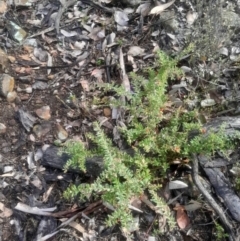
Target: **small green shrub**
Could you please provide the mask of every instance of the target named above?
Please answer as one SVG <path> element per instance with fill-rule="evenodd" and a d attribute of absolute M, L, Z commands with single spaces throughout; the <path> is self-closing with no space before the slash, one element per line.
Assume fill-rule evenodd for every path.
<path fill-rule="evenodd" d="M 217 222 L 214 222 L 216 230 L 215 234 L 216 236 L 216 240 L 218 241 L 227 240 L 225 239 L 229 237 L 229 236 L 225 231 L 223 227 Z"/>
<path fill-rule="evenodd" d="M 130 199 L 134 196 L 139 196 L 148 191 L 152 197 L 152 199 L 158 208 L 160 214 L 165 216 L 168 222 L 169 227 L 173 229 L 173 218 L 169 209 L 164 209 L 165 202 L 160 198 L 156 194 L 157 187 L 161 187 L 161 180 L 166 176 L 166 171 L 169 167 L 170 162 L 177 158 L 179 159 L 188 158 L 194 153 L 202 153 L 210 155 L 217 149 L 222 150 L 229 148 L 230 143 L 223 133 L 217 134 L 211 133 L 206 136 L 198 119 L 197 111 L 186 111 L 182 108 L 175 108 L 169 101 L 166 91 L 167 84 L 169 79 L 173 79 L 182 74 L 180 70 L 176 67 L 177 63 L 177 59 L 172 59 L 162 52 L 159 52 L 157 64 L 154 68 L 148 71 L 148 78 L 134 74 L 131 75 L 131 82 L 134 93 L 127 92 L 121 87 L 108 84 L 102 87 L 106 91 L 110 90 L 115 92 L 121 99 L 125 97 L 126 101 L 121 103 L 117 101 L 109 104 L 118 106 L 125 110 L 126 119 L 131 120 L 126 123 L 126 128 L 119 128 L 130 149 L 135 152 L 131 156 L 127 151 L 119 150 L 106 135 L 98 124 L 94 123 L 94 133 L 88 135 L 89 139 L 95 143 L 96 148 L 92 150 L 87 148 L 81 143 L 67 145 L 65 149 L 72 157 L 67 166 L 76 166 L 84 170 L 84 161 L 87 156 L 102 156 L 104 163 L 104 170 L 94 182 L 89 184 L 72 185 L 66 191 L 64 195 L 66 198 L 71 199 L 79 195 L 81 199 L 97 198 L 101 197 L 103 201 L 110 203 L 116 209 L 109 217 L 106 223 L 110 226 L 120 224 L 127 229 L 132 220 L 131 212 L 128 207 Z M 190 133 L 197 133 L 192 138 Z"/>
<path fill-rule="evenodd" d="M 187 41 L 188 43 L 193 45 L 194 49 L 192 52 L 191 60 L 194 64 L 197 61 L 205 61 L 208 59 L 215 59 L 217 56 L 219 59 L 219 51 L 223 46 L 227 46 L 231 43 L 231 39 L 234 35 L 234 27 L 232 26 L 237 26 L 238 19 L 234 19 L 234 3 L 229 3 L 227 8 L 223 8 L 224 2 L 220 0 L 205 0 L 201 1 L 195 1 L 193 4 L 198 15 L 198 17 L 195 22 L 190 28 L 191 32 Z"/>

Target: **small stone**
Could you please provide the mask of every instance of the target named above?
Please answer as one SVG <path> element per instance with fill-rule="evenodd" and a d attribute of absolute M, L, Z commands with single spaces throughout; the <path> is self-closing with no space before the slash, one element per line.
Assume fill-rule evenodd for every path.
<path fill-rule="evenodd" d="M 27 36 L 27 32 L 24 30 L 19 26 L 13 22 L 11 21 L 9 21 L 6 25 L 6 27 L 7 29 L 10 34 L 14 39 L 15 40 L 19 42 L 22 42 Z"/>
<path fill-rule="evenodd" d="M 14 91 L 10 92 L 7 94 L 7 100 L 8 102 L 12 102 L 16 99 L 17 95 L 18 94 Z"/>
<path fill-rule="evenodd" d="M 103 109 L 104 116 L 109 117 L 112 115 L 112 112 L 110 108 L 107 107 Z"/>
<path fill-rule="evenodd" d="M 201 101 L 201 107 L 210 107 L 215 105 L 216 103 L 214 99 L 207 98 L 209 99 L 205 99 Z"/>
<path fill-rule="evenodd" d="M 15 119 L 11 119 L 11 121 L 10 119 L 8 123 L 10 126 L 14 126 L 18 124 L 17 123 Z"/>
<path fill-rule="evenodd" d="M 0 124 L 0 134 L 2 134 L 6 133 L 6 129 L 7 129 L 5 125 L 1 123 Z"/>
<path fill-rule="evenodd" d="M 17 87 L 17 92 L 25 92 L 29 94 L 32 93 L 32 88 L 33 87 L 29 86 L 23 89 L 19 87 Z"/>
<path fill-rule="evenodd" d="M 28 94 L 32 93 L 32 87 L 28 87 L 25 89 L 26 93 L 30 93 Z"/>
<path fill-rule="evenodd" d="M 0 77 L 0 94 L 5 97 L 7 97 L 8 93 L 13 91 L 15 83 L 15 81 L 13 77 L 7 74 L 2 74 Z"/>
<path fill-rule="evenodd" d="M 22 101 L 28 100 L 30 98 L 29 94 L 23 94 L 25 95 L 21 95 L 20 98 Z"/>
<path fill-rule="evenodd" d="M 36 113 L 38 117 L 44 120 L 49 120 L 51 117 L 50 111 L 50 107 L 48 106 L 45 106 L 41 107 L 42 108 L 36 110 Z"/>
<path fill-rule="evenodd" d="M 36 97 L 35 103 L 38 105 L 43 105 L 44 104 L 42 99 L 40 98 L 42 97 Z"/>
<path fill-rule="evenodd" d="M 0 1 L 0 12 L 1 14 L 6 12 L 7 8 L 7 3 L 4 1 Z"/>
<path fill-rule="evenodd" d="M 36 140 L 36 139 L 33 134 L 30 134 L 29 136 L 29 140 L 33 142 L 37 141 Z"/>
<path fill-rule="evenodd" d="M 2 71 L 6 71 L 4 70 L 8 69 L 9 65 L 8 57 L 6 53 L 1 48 L 0 50 L 0 70 Z"/>
<path fill-rule="evenodd" d="M 7 147 L 4 147 L 0 150 L 5 154 L 11 152 L 11 147 L 9 146 L 5 146 Z"/>
<path fill-rule="evenodd" d="M 51 124 L 47 122 L 46 123 L 38 124 L 33 127 L 33 131 L 35 135 L 39 138 L 40 138 L 46 135 L 51 129 Z"/>
<path fill-rule="evenodd" d="M 3 170 L 4 173 L 7 173 L 12 171 L 13 170 L 13 166 L 5 166 Z"/>
<path fill-rule="evenodd" d="M 68 133 L 61 125 L 57 123 L 56 125 L 57 129 L 57 138 L 62 141 L 65 141 L 68 137 Z"/>

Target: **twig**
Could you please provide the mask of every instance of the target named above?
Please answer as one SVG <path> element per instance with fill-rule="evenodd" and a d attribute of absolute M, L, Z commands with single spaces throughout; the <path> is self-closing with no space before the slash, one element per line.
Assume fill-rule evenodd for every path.
<path fill-rule="evenodd" d="M 232 241 L 236 240 L 235 234 L 234 234 L 232 225 L 231 224 L 228 219 L 225 215 L 224 211 L 222 209 L 212 197 L 205 188 L 202 184 L 198 176 L 198 159 L 196 155 L 193 155 L 192 161 L 193 167 L 192 177 L 195 184 L 200 191 L 206 199 L 210 205 L 217 214 L 219 217 L 219 218 L 224 226 L 225 229 L 229 235 L 229 240 Z"/>
<path fill-rule="evenodd" d="M 75 111 L 71 108 L 62 100 L 60 98 L 57 94 L 56 97 L 67 109 L 68 109 L 72 111 Z"/>

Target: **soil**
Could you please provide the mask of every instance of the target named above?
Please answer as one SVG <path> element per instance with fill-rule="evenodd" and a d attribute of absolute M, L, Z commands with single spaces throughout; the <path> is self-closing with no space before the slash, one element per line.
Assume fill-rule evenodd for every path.
<path fill-rule="evenodd" d="M 107 133 L 113 136 L 113 129 L 117 122 L 112 117 L 112 108 L 96 108 L 88 105 L 96 96 L 101 99 L 112 97 L 110 93 L 107 97 L 96 87 L 96 83 L 107 82 L 122 83 L 121 75 L 122 71 L 119 65 L 119 53 L 121 44 L 123 52 L 127 74 L 134 70 L 152 66 L 154 62 L 152 48 L 157 46 L 174 55 L 174 50 L 182 47 L 182 35 L 173 29 L 172 23 L 158 24 L 158 16 L 142 16 L 134 12 L 131 16 L 128 29 L 117 30 L 117 26 L 112 15 L 105 9 L 93 4 L 86 4 L 86 1 L 79 1 L 63 10 L 58 32 L 57 27 L 56 14 L 60 14 L 61 6 L 60 2 L 54 1 L 35 1 L 29 6 L 23 4 L 22 6 L 11 5 L 9 1 L 2 17 L 0 27 L 1 46 L 8 56 L 9 64 L 6 68 L 2 68 L 1 73 L 7 73 L 14 77 L 17 96 L 13 102 L 9 102 L 6 97 L 0 97 L 0 123 L 4 124 L 7 128 L 6 132 L 0 135 L 0 202 L 3 206 L 0 215 L 0 236 L 2 241 L 27 240 L 40 240 L 45 235 L 60 231 L 47 240 L 71 241 L 80 240 L 127 240 L 122 231 L 119 227 L 106 227 L 104 220 L 110 210 L 99 201 L 93 202 L 83 202 L 77 199 L 72 202 L 63 199 L 63 193 L 71 183 L 91 182 L 97 175 L 93 173 L 86 175 L 73 171 L 66 173 L 61 169 L 42 165 L 41 158 L 36 158 L 36 153 L 47 145 L 58 146 L 66 140 L 75 139 L 84 139 L 86 133 L 92 130 L 92 122 L 97 120 L 101 122 Z M 166 230 L 163 234 L 157 236 L 159 240 L 216 240 L 213 210 L 207 204 L 203 209 L 187 213 L 191 221 L 191 227 L 188 231 L 179 229 L 170 232 Z M 140 219 L 140 229 L 133 233 L 133 240 L 156 240 L 152 229 L 155 213 L 143 204 L 144 213 Z M 50 217 L 26 213 L 14 209 L 19 201 L 32 207 L 44 208 L 57 207 L 55 211 L 60 216 Z M 28 36 L 25 40 L 35 39 L 37 43 L 32 44 L 16 40 L 8 24 L 12 20 L 25 30 Z M 75 221 L 81 224 L 87 231 L 83 234 L 79 229 L 68 226 L 59 227 L 61 223 L 60 218 L 69 218 L 82 211 L 87 213 L 87 217 L 78 217 Z M 179 21 L 179 27 L 187 24 L 180 19 L 189 8 L 189 0 L 184 3 L 177 3 L 170 9 L 177 12 L 175 21 Z M 210 86 L 211 97 L 218 102 L 225 98 L 221 89 Z M 35 111 L 44 106 L 49 106 L 51 118 L 40 118 Z M 128 51 L 131 46 L 141 47 L 146 52 L 142 55 L 134 55 L 129 58 Z M 201 89 L 196 96 L 203 96 L 202 87 L 207 92 L 205 85 L 209 88 L 207 77 L 198 86 L 194 86 L 195 90 Z M 180 87 L 177 94 L 178 101 L 182 101 L 189 88 Z M 186 203 L 191 195 L 196 198 L 201 193 L 189 194 L 187 190 L 180 198 L 182 203 Z M 127 6 L 120 3 L 101 5 L 115 11 L 115 6 L 122 10 Z M 206 65 L 206 72 L 213 70 L 209 67 L 213 61 L 198 61 L 199 65 Z M 103 51 L 103 43 L 107 38 L 112 48 Z M 117 41 L 111 42 L 110 34 L 117 32 Z M 43 61 L 39 60 L 46 52 L 51 56 Z M 234 81 L 238 84 L 236 67 L 233 72 Z M 24 111 L 25 119 L 20 119 L 19 110 Z M 227 114 L 230 108 L 228 105 L 221 106 Z M 236 111 L 238 103 L 229 101 Z M 43 34 L 42 31 L 53 26 L 52 30 Z M 171 83 L 168 88 L 170 92 L 176 83 Z M 177 190 L 173 192 L 174 198 L 181 193 Z M 81 54 L 72 55 L 76 50 L 81 50 Z M 33 88 L 28 94 L 24 90 L 29 87 Z M 13 211 L 9 216 L 4 207 Z M 182 59 L 181 65 L 185 65 L 188 60 Z M 26 123 L 30 123 L 29 131 L 25 128 Z M 198 77 L 189 76 L 194 82 Z M 59 135 L 64 136 L 65 140 L 60 140 Z M 33 87 L 38 82 L 41 87 Z M 217 115 L 208 109 L 212 116 Z M 157 29 L 161 33 L 155 36 Z M 83 48 L 75 47 L 84 44 Z M 49 197 L 44 199 L 48 191 Z M 34 116 L 34 122 L 29 121 Z M 182 13 L 178 8 L 183 7 Z M 225 67 L 229 69 L 229 62 Z M 198 67 L 189 65 L 193 69 Z M 64 214 L 58 213 L 65 210 Z M 10 167 L 10 171 L 5 170 Z"/>

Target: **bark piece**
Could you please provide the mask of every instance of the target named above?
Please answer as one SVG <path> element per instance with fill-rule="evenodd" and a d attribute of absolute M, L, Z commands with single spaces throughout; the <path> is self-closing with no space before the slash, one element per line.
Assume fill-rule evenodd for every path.
<path fill-rule="evenodd" d="M 229 181 L 221 171 L 217 168 L 203 168 L 209 179 L 213 187 L 218 196 L 223 200 L 225 205 L 228 209 L 232 216 L 236 221 L 240 222 L 240 199 L 235 193 L 231 186 L 231 185 Z M 206 157 L 204 156 L 200 156 L 199 154 L 198 158 L 201 164 L 202 162 L 206 163 Z"/>
<path fill-rule="evenodd" d="M 60 149 L 54 146 L 50 146 L 44 151 L 41 163 L 41 165 L 50 167 L 62 170 L 67 162 L 70 158 L 70 155 L 66 153 L 60 153 Z M 102 158 L 98 157 L 94 157 L 92 158 L 87 158 L 86 161 L 86 174 L 92 177 L 96 178 L 99 176 L 103 169 L 103 162 Z M 74 168 L 70 167 L 68 171 L 70 172 L 83 174 L 83 172 L 76 168 Z"/>

